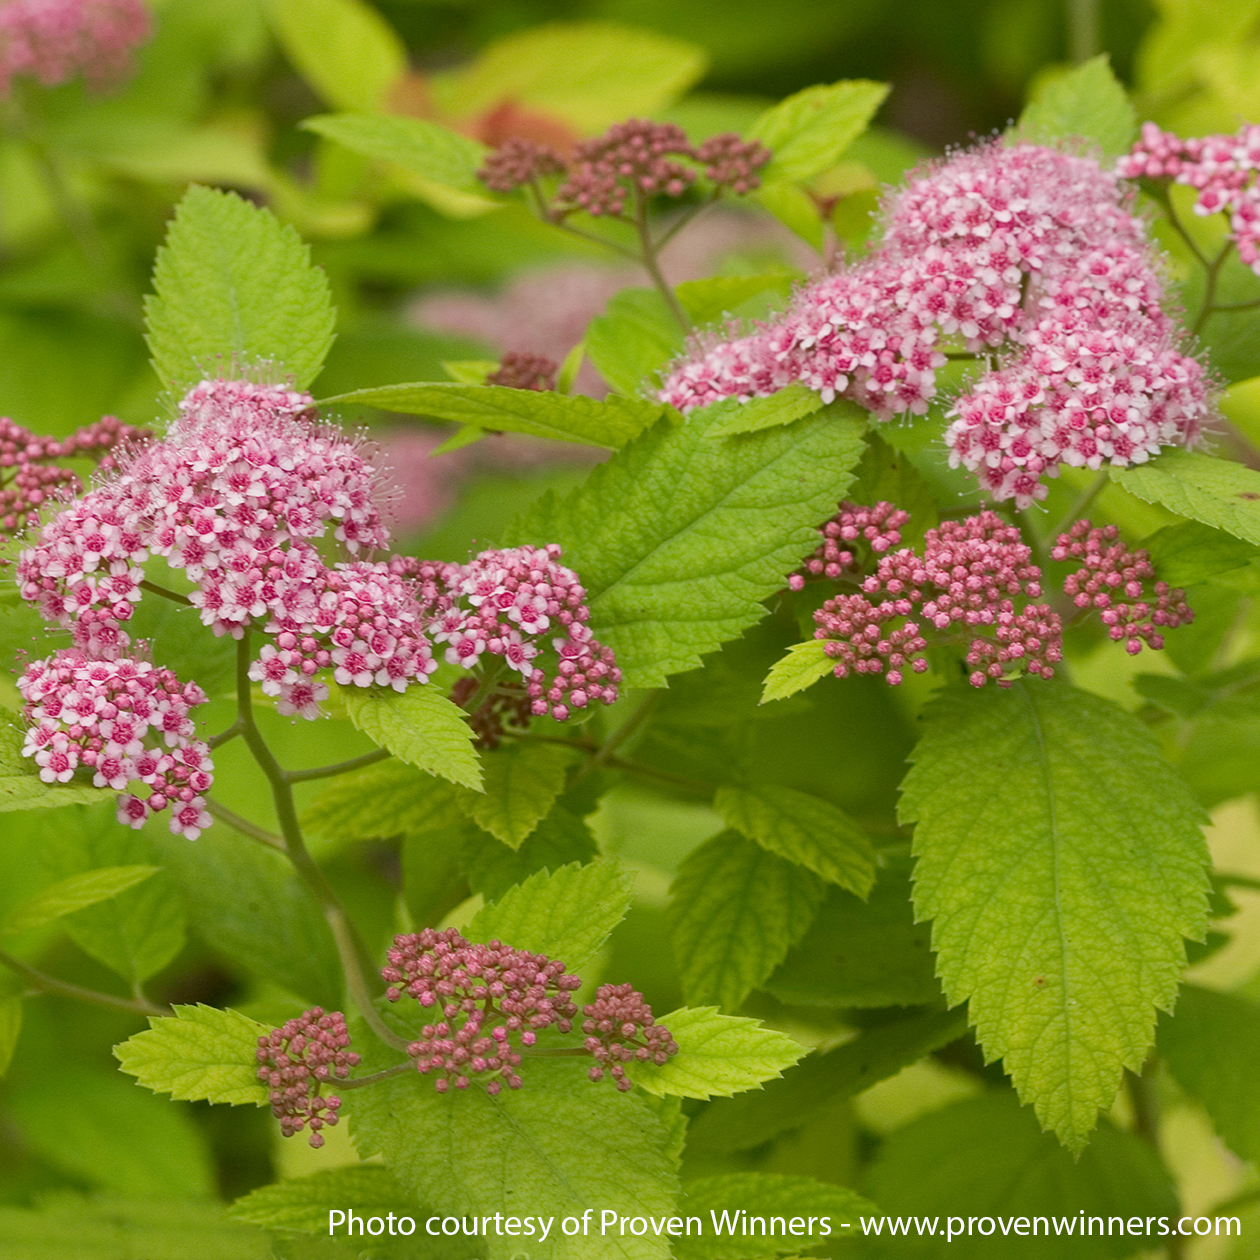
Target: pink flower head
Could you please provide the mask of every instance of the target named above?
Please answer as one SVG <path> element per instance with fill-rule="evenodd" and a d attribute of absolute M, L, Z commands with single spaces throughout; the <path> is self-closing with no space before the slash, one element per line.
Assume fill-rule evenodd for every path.
<path fill-rule="evenodd" d="M 532 183 L 544 176 L 563 174 L 566 168 L 561 158 L 551 147 L 513 136 L 504 141 L 489 154 L 477 175 L 491 190 L 508 193 L 521 186 Z"/>
<path fill-rule="evenodd" d="M 597 1061 L 589 1070 L 590 1080 L 603 1080 L 605 1069 L 614 1080 L 619 1091 L 629 1091 L 633 1084 L 626 1078 L 623 1064 L 634 1061 L 663 1065 L 679 1050 L 667 1028 L 656 1023 L 651 1009 L 640 993 L 627 984 L 618 985 L 606 984 L 597 989 L 594 1001 L 583 1008 L 582 1031 L 585 1035 L 585 1047 Z"/>
<path fill-rule="evenodd" d="M 1201 365 L 1178 349 L 1176 328 L 1161 307 L 1166 295 L 1144 224 L 1129 211 L 1118 178 L 1087 158 L 1033 145 L 987 144 L 927 168 L 886 205 L 883 244 L 867 261 L 804 288 L 780 321 L 735 340 L 698 341 L 666 379 L 659 397 L 684 411 L 729 397 L 749 400 L 800 382 L 819 392 L 824 402 L 848 397 L 885 421 L 900 413 L 923 414 L 938 396 L 936 372 L 946 361 L 941 344 L 1002 356 L 953 407 L 946 437 L 952 463 L 973 471 L 993 497 L 1026 506 L 1047 492 L 1041 482 L 1064 464 L 1096 467 L 1142 462 L 1166 445 L 1195 444 L 1209 411 L 1207 382 Z"/>
<path fill-rule="evenodd" d="M 680 197 L 696 179 L 696 170 L 675 160 L 680 157 L 695 160 L 696 152 L 683 131 L 675 125 L 633 120 L 612 126 L 601 136 L 577 145 L 574 163 L 570 166 L 568 181 L 558 190 L 557 199 L 594 216 L 621 217 L 628 195 Z"/>
<path fill-rule="evenodd" d="M 289 1137 L 309 1127 L 311 1146 L 317 1148 L 325 1144 L 321 1129 L 337 1125 L 341 1098 L 325 1091 L 330 1084 L 349 1075 L 350 1069 L 358 1065 L 361 1056 L 347 1049 L 350 1039 L 343 1013 L 327 1013 L 317 1006 L 258 1039 L 256 1056 L 258 1064 L 257 1079 L 268 1087 L 273 1115 L 279 1120 L 283 1136 Z"/>
<path fill-rule="evenodd" d="M 29 76 L 46 86 L 61 84 L 78 74 L 99 89 L 126 73 L 133 49 L 148 38 L 152 26 L 148 10 L 141 0 L 5 0 L 0 5 L 0 96 L 8 94 L 13 76 Z"/>

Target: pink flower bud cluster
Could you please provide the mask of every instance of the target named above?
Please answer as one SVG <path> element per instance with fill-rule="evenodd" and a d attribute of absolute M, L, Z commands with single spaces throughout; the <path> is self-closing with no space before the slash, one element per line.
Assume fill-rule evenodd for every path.
<path fill-rule="evenodd" d="M 1155 650 L 1164 647 L 1162 630 L 1193 622 L 1193 613 L 1185 601 L 1183 589 L 1171 589 L 1166 582 L 1158 581 L 1147 550 L 1130 548 L 1119 540 L 1116 526 L 1094 528 L 1088 520 L 1077 520 L 1068 533 L 1060 535 L 1051 554 L 1054 561 L 1079 560 L 1083 565 L 1065 580 L 1064 588 L 1079 609 L 1099 609 L 1099 615 L 1113 642 L 1124 640 L 1128 654 L 1137 655 L 1145 643 Z"/>
<path fill-rule="evenodd" d="M 171 808 L 170 830 L 194 841 L 211 820 L 202 797 L 214 781 L 209 746 L 197 739 L 189 711 L 207 699 L 196 683 L 181 684 L 172 671 L 132 658 L 94 659 L 72 647 L 30 664 L 17 684 L 25 700 L 23 715 L 28 725 L 23 750 L 40 768 L 40 778 L 48 783 L 68 783 L 80 766 L 93 770 L 93 786 L 124 792 L 118 803 L 118 820 L 137 828 L 152 814 Z M 124 791 L 133 783 L 146 784 L 150 794 L 143 798 Z"/>
<path fill-rule="evenodd" d="M 909 521 L 909 514 L 886 501 L 880 501 L 871 508 L 845 501 L 840 504 L 838 513 L 819 529 L 823 541 L 803 566 L 808 574 L 833 580 L 863 566 L 862 547 L 879 556 L 901 542 L 900 527 Z M 807 578 L 798 572 L 789 578 L 789 587 L 794 590 L 804 589 Z"/>
<path fill-rule="evenodd" d="M 311 1147 L 320 1148 L 325 1140 L 320 1130 L 337 1125 L 341 1100 L 338 1096 L 321 1092 L 330 1082 L 346 1078 L 361 1056 L 347 1049 L 350 1043 L 344 1015 L 339 1012 L 326 1013 L 316 1006 L 257 1040 L 258 1080 L 268 1086 L 273 1115 L 280 1120 L 282 1134 L 287 1138 L 309 1127 Z"/>
<path fill-rule="evenodd" d="M 478 177 L 490 190 L 506 193 L 546 176 L 563 174 L 567 168 L 560 157 L 551 147 L 528 140 L 514 137 L 504 141 L 488 155 L 483 165 L 477 172 Z"/>
<path fill-rule="evenodd" d="M 150 432 L 124 424 L 114 416 L 106 416 L 94 424 L 83 427 L 64 439 L 37 436 L 8 417 L 0 417 L 0 541 L 37 523 L 40 508 L 49 501 L 81 490 L 81 483 L 76 473 L 49 461 L 81 457 L 97 458 L 99 469 L 106 470 L 114 466 L 114 457 L 109 453 L 122 444 L 146 439 Z"/>
<path fill-rule="evenodd" d="M 486 377 L 486 383 L 542 392 L 556 390 L 557 363 L 545 355 L 513 351 L 504 354 L 497 369 Z"/>
<path fill-rule="evenodd" d="M 533 716 L 549 715 L 560 722 L 595 700 L 610 704 L 616 699 L 621 675 L 611 650 L 598 642 L 586 623 L 590 619 L 583 589 L 575 572 L 558 563 L 562 550 L 554 543 L 541 548 L 523 547 L 483 552 L 465 565 L 394 560 L 395 570 L 417 576 L 422 603 L 437 613 L 429 629 L 433 641 L 446 644 L 446 661 L 470 670 L 478 665 L 484 653 L 500 658 L 525 681 Z M 542 641 L 550 636 L 553 652 L 544 658 Z"/>
<path fill-rule="evenodd" d="M 585 1035 L 585 1047 L 597 1061 L 588 1071 L 591 1081 L 603 1080 L 605 1069 L 615 1082 L 618 1090 L 624 1092 L 632 1089 L 632 1083 L 626 1078 L 623 1064 L 634 1061 L 663 1065 L 679 1050 L 668 1030 L 655 1022 L 651 1008 L 640 993 L 627 984 L 618 985 L 606 984 L 597 989 L 595 1001 L 583 1007 L 582 1031 Z"/>
<path fill-rule="evenodd" d="M 705 177 L 714 185 L 728 189 L 736 194 L 743 195 L 760 187 L 760 179 L 756 172 L 766 165 L 772 157 L 771 151 L 755 141 L 743 141 L 736 133 L 722 133 L 702 142 L 695 150 L 696 160 L 705 165 Z"/>
<path fill-rule="evenodd" d="M 471 944 L 454 929 L 425 931 L 396 937 L 383 970 L 389 1001 L 398 1001 L 405 992 L 426 1008 L 437 1007 L 441 1020 L 423 1028 L 419 1039 L 407 1047 L 420 1074 L 436 1073 L 436 1092 L 468 1088 L 474 1077 L 486 1079 L 486 1092 L 497 1095 L 505 1084 L 513 1090 L 521 1087 L 519 1046 L 534 1046 L 539 1032 L 554 1025 L 561 1033 L 570 1031 L 578 1010 L 569 995 L 581 984 L 579 977 L 565 974 L 564 963 L 494 941 L 487 944 Z"/>
<path fill-rule="evenodd" d="M 1260 275 L 1260 190 L 1255 177 L 1260 168 L 1260 125 L 1244 125 L 1235 136 L 1220 134 L 1199 138 L 1183 139 L 1148 121 L 1142 128 L 1141 138 L 1117 164 L 1119 175 L 1132 179 L 1172 180 L 1198 190 L 1195 212 L 1204 216 L 1216 213 L 1229 214 L 1232 236 L 1242 261 Z"/>
<path fill-rule="evenodd" d="M 860 594 L 843 594 L 829 600 L 815 614 L 815 638 L 822 640 L 836 676 L 885 673 L 890 686 L 902 683 L 907 664 L 916 673 L 927 669 L 925 631 L 942 637 L 941 641 L 962 638 L 968 645 L 969 682 L 978 688 L 991 679 L 1007 686 L 1015 669 L 1048 678 L 1061 657 L 1062 623 L 1047 605 L 1028 602 L 1041 596 L 1040 573 L 1017 529 L 989 510 L 957 522 L 948 521 L 927 533 L 921 557 L 908 547 L 880 557 L 874 574 L 862 581 Z"/>
<path fill-rule="evenodd" d="M 689 357 L 673 368 L 658 396 L 684 411 L 729 397 L 765 397 L 794 382 L 804 383 L 828 401 L 849 397 L 885 421 L 900 413 L 924 414 L 938 396 L 936 375 L 948 346 L 1002 357 L 955 404 L 945 438 L 953 464 L 966 466 L 995 498 L 1026 506 L 1047 492 L 1040 480 L 1065 464 L 1095 468 L 1143 462 L 1167 444 L 1193 445 L 1210 408 L 1202 365 L 1178 350 L 1176 327 L 1160 306 L 1166 296 L 1144 223 L 1129 211 L 1118 178 L 1091 159 L 1033 145 L 987 144 L 928 168 L 887 204 L 882 244 L 869 259 L 803 289 L 780 321 L 736 340 L 697 341 Z"/>
<path fill-rule="evenodd" d="M 148 9 L 142 0 L 8 0 L 0 6 L 0 96 L 8 95 L 14 76 L 30 76 L 46 86 L 60 85 L 80 73 L 93 87 L 104 87 L 127 71 L 132 50 L 150 36 L 151 22 Z"/>

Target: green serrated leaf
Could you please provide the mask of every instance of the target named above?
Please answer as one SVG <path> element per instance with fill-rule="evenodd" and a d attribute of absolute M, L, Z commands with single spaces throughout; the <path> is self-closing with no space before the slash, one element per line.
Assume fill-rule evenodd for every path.
<path fill-rule="evenodd" d="M 369 158 L 390 163 L 443 188 L 482 195 L 486 191 L 475 175 L 489 151 L 476 141 L 429 120 L 396 115 L 338 114 L 309 117 L 299 125 Z"/>
<path fill-rule="evenodd" d="M 828 1052 L 810 1054 L 780 1079 L 767 1082 L 761 1089 L 712 1103 L 691 1122 L 686 1143 L 690 1149 L 725 1152 L 750 1149 L 811 1121 L 830 1100 L 857 1094 L 965 1034 L 968 1025 L 964 1010 L 919 1012 L 867 1029 L 851 1040 Z"/>
<path fill-rule="evenodd" d="M 567 750 L 556 745 L 518 741 L 485 755 L 483 762 L 484 785 L 480 793 L 465 789 L 458 794 L 458 804 L 468 817 L 484 830 L 514 850 L 519 848 L 547 814 L 564 788 L 567 767 L 572 758 Z"/>
<path fill-rule="evenodd" d="M 681 1260 L 741 1260 L 816 1248 L 827 1240 L 841 1240 L 856 1231 L 859 1216 L 874 1214 L 875 1207 L 849 1188 L 806 1177 L 748 1171 L 708 1177 L 688 1182 L 679 1210 L 689 1216 L 698 1216 L 705 1227 L 704 1234 L 679 1237 L 674 1244 L 675 1255 Z M 768 1234 L 775 1226 L 766 1223 L 781 1218 L 775 1237 Z M 748 1225 L 740 1214 L 747 1213 Z M 758 1217 L 762 1224 L 751 1223 Z"/>
<path fill-rule="evenodd" d="M 412 686 L 402 693 L 377 689 L 339 688 L 348 715 L 355 726 L 403 762 L 468 788 L 479 789 L 481 784 L 481 766 L 472 745 L 472 733 L 460 709 L 432 685 Z"/>
<path fill-rule="evenodd" d="M 253 206 L 234 193 L 192 186 L 180 202 L 156 261 L 153 293 L 145 302 L 147 338 L 155 369 L 164 386 L 180 394 L 208 372 L 226 374 L 259 360 L 273 361 L 296 388 L 304 388 L 317 376 L 333 339 L 334 313 L 326 277 L 310 263 L 309 252 L 292 228 L 281 224 L 270 211 Z"/>
<path fill-rule="evenodd" d="M 822 640 L 807 640 L 789 647 L 787 654 L 771 668 L 766 677 L 760 703 L 783 699 L 807 688 L 833 671 L 835 667 L 835 661 L 826 655 L 826 643 Z"/>
<path fill-rule="evenodd" d="M 387 94 L 408 68 L 406 46 L 377 10 L 360 0 L 270 0 L 266 10 L 283 50 L 308 84 L 329 104 L 346 110 L 375 111 L 385 107 Z"/>
<path fill-rule="evenodd" d="M 77 804 L 97 804 L 102 798 L 101 790 L 73 782 L 64 784 L 43 782 L 33 759 L 22 756 L 24 735 L 14 716 L 0 708 L 0 813 L 18 810 L 57 808 Z"/>
<path fill-rule="evenodd" d="M 890 85 L 864 80 L 847 80 L 828 85 L 816 85 L 798 92 L 766 111 L 749 130 L 746 139 L 759 141 L 772 151 L 772 160 L 761 172 L 763 183 L 804 182 L 834 166 L 852 142 L 868 125 L 888 93 Z"/>
<path fill-rule="evenodd" d="M 951 1004 L 965 1000 L 987 1056 L 1002 1059 L 1023 1099 L 1032 1102 L 1042 1123 L 1074 1151 L 1082 1149 L 1101 1109 L 1111 1105 L 1124 1067 L 1139 1070 L 1154 1035 L 1155 1009 L 1171 1007 L 1184 960 L 1183 937 L 1201 939 L 1206 928 L 1206 849 L 1199 825 L 1207 818 L 1177 774 L 1162 760 L 1142 723 L 1109 702 L 1059 683 L 1018 682 L 1009 690 L 949 690 L 932 705 L 904 787 L 899 817 L 915 824 L 915 908 L 920 919 L 931 919 L 940 975 Z"/>
<path fill-rule="evenodd" d="M 1137 132 L 1137 115 L 1124 89 L 1111 70 L 1108 54 L 1101 54 L 1051 81 L 1023 111 L 1014 131 L 1014 139 L 1044 145 L 1074 137 L 1082 137 L 1097 142 L 1105 158 L 1115 158 L 1128 149 Z"/>
<path fill-rule="evenodd" d="M 755 296 L 772 295 L 780 299 L 786 298 L 799 274 L 785 271 L 776 271 L 753 275 L 717 276 L 682 282 L 674 289 L 679 301 L 693 322 L 702 326 L 724 318 Z"/>
<path fill-rule="evenodd" d="M 1160 1019 L 1157 1044 L 1178 1084 L 1207 1111 L 1218 1134 L 1237 1155 L 1252 1162 L 1260 1158 L 1260 1005 L 1232 994 L 1187 985 L 1182 988 L 1174 1012 Z"/>
<path fill-rule="evenodd" d="M 1136 497 L 1150 503 L 1157 503 L 1180 515 L 1224 531 L 1248 542 L 1260 545 L 1260 473 L 1234 462 L 1184 450 L 1166 450 L 1157 458 L 1143 465 L 1111 470 L 1111 478 Z"/>
<path fill-rule="evenodd" d="M 1244 567 L 1260 556 L 1260 547 L 1224 532 L 1196 522 L 1187 522 L 1179 525 L 1166 526 L 1144 540 L 1141 546 L 1148 551 L 1159 578 L 1174 587 L 1190 587 Z"/>
<path fill-rule="evenodd" d="M 756 786 L 723 786 L 715 794 L 714 807 L 729 825 L 773 853 L 810 870 L 829 882 L 865 898 L 875 880 L 876 854 L 866 833 L 838 807 L 813 795 L 778 785 L 765 784 Z"/>
<path fill-rule="evenodd" d="M 586 355 L 609 384 L 622 395 L 633 396 L 655 384 L 655 375 L 682 350 L 685 333 L 656 289 L 625 289 L 610 300 L 605 312 L 591 321 L 585 334 Z"/>
<path fill-rule="evenodd" d="M 301 815 L 303 828 L 333 840 L 346 841 L 433 830 L 452 825 L 462 818 L 453 787 L 405 762 L 391 760 L 336 778 Z"/>
<path fill-rule="evenodd" d="M 17 908 L 0 929 L 6 935 L 30 930 L 112 897 L 148 879 L 158 871 L 158 867 L 146 865 L 126 865 L 98 869 L 70 876 L 53 884 Z"/>
<path fill-rule="evenodd" d="M 779 857 L 735 832 L 723 832 L 693 851 L 683 862 L 671 889 L 671 944 L 686 999 L 692 1006 L 710 1002 L 727 1010 L 736 1011 L 750 992 L 768 978 L 809 926 L 825 896 L 821 881 L 812 872 Z"/>
<path fill-rule="evenodd" d="M 810 417 L 786 428 L 767 430 L 718 444 L 707 436 L 713 418 L 696 412 L 681 427 L 664 420 L 595 470 L 584 484 L 562 501 L 549 499 L 515 526 L 515 535 L 560 542 L 567 563 L 582 576 L 597 636 L 613 648 L 628 687 L 660 687 L 668 675 L 700 666 L 702 657 L 765 616 L 762 601 L 784 586 L 786 576 L 813 547 L 816 523 L 831 514 L 862 451 L 861 428 L 855 421 Z"/>
<path fill-rule="evenodd" d="M 231 1205 L 228 1212 L 230 1219 L 283 1233 L 329 1234 L 329 1210 L 352 1207 L 358 1215 L 367 1218 L 375 1214 L 384 1219 L 391 1212 L 398 1213 L 406 1204 L 406 1193 L 387 1169 L 378 1165 L 362 1164 L 322 1170 L 311 1175 L 281 1181 L 260 1187 Z"/>
<path fill-rule="evenodd" d="M 805 1055 L 806 1049 L 786 1035 L 763 1027 L 759 1020 L 722 1014 L 715 1007 L 683 1008 L 658 1018 L 657 1022 L 667 1028 L 680 1050 L 663 1065 L 634 1061 L 626 1066 L 627 1075 L 649 1093 L 694 1098 L 729 1097 L 776 1078 Z"/>
<path fill-rule="evenodd" d="M 586 821 L 557 803 L 518 849 L 514 850 L 477 827 L 466 827 L 462 847 L 462 862 L 470 887 L 489 901 L 499 900 L 515 885 L 544 869 L 555 870 L 575 862 L 585 864 L 598 856 L 598 846 Z"/>
<path fill-rule="evenodd" d="M 463 933 L 470 940 L 481 943 L 497 938 L 516 948 L 531 950 L 565 962 L 570 971 L 579 970 L 592 958 L 628 910 L 632 899 L 633 877 L 612 861 L 571 864 L 552 872 L 542 870 L 510 889 L 499 901 L 481 908 Z"/>
<path fill-rule="evenodd" d="M 415 927 L 435 926 L 456 906 L 469 896 L 469 881 L 465 878 L 463 856 L 464 842 L 470 832 L 482 833 L 461 817 L 450 825 L 405 836 L 402 849 L 403 881 L 403 899 Z"/>
<path fill-rule="evenodd" d="M 755 398 L 742 402 L 738 399 L 727 399 L 712 405 L 716 421 L 710 430 L 710 437 L 719 438 L 782 426 L 822 410 L 824 405 L 819 394 L 803 385 L 792 384 L 767 397 Z M 858 419 L 862 418 L 856 405 L 843 400 L 838 404 L 831 404 L 841 414 L 846 414 Z"/>
<path fill-rule="evenodd" d="M 459 422 L 485 430 L 508 431 L 557 440 L 618 449 L 659 419 L 664 409 L 663 404 L 613 395 L 604 400 L 547 391 L 516 389 L 498 385 L 436 382 L 394 385 L 356 391 L 320 401 L 320 406 L 370 406 L 384 410 Z"/>
<path fill-rule="evenodd" d="M 200 1005 L 174 1007 L 174 1016 L 150 1018 L 150 1029 L 136 1034 L 113 1049 L 123 1072 L 136 1077 L 138 1083 L 158 1093 L 167 1093 L 174 1099 L 217 1103 L 266 1105 L 268 1089 L 257 1081 L 257 1040 L 270 1029 L 236 1012 Z"/>
<path fill-rule="evenodd" d="M 23 1010 L 23 998 L 19 995 L 0 996 L 0 1079 L 6 1074 L 16 1048 L 22 1026 Z"/>

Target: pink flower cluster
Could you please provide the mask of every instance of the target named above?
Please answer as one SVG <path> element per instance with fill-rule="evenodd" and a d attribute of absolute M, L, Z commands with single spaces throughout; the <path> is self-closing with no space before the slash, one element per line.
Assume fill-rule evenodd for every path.
<path fill-rule="evenodd" d="M 258 1039 L 256 1057 L 258 1064 L 257 1079 L 268 1087 L 273 1115 L 279 1119 L 283 1136 L 289 1137 L 309 1127 L 311 1147 L 320 1148 L 325 1140 L 320 1130 L 337 1124 L 341 1100 L 338 1096 L 319 1092 L 330 1082 L 347 1077 L 351 1068 L 358 1065 L 361 1056 L 347 1049 L 350 1043 L 344 1015 L 339 1012 L 327 1013 L 316 1006 Z"/>
<path fill-rule="evenodd" d="M 887 204 L 882 245 L 868 260 L 803 289 L 780 321 L 736 340 L 700 341 L 666 378 L 658 396 L 685 412 L 721 399 L 767 396 L 793 382 L 803 382 L 826 400 L 849 397 L 885 421 L 900 413 L 923 414 L 938 397 L 936 372 L 946 361 L 946 347 L 1001 358 L 955 403 L 945 437 L 953 464 L 971 469 L 993 497 L 1026 506 L 1047 492 L 1040 480 L 1063 465 L 1092 467 L 1143 462 L 1167 444 L 1193 445 L 1210 407 L 1202 365 L 1177 349 L 1177 329 L 1161 307 L 1165 294 L 1144 224 L 1129 211 L 1117 178 L 1090 159 L 1034 145 L 987 144 L 930 167 Z"/>
<path fill-rule="evenodd" d="M 838 514 L 819 528 L 823 541 L 802 566 L 808 574 L 833 580 L 863 566 L 860 549 L 864 544 L 874 555 L 880 555 L 901 542 L 900 527 L 908 522 L 909 514 L 886 501 L 880 501 L 871 508 L 846 501 L 840 504 Z M 804 589 L 806 577 L 799 573 L 789 577 L 789 587 L 794 590 Z"/>
<path fill-rule="evenodd" d="M 477 175 L 490 190 L 506 193 L 546 176 L 563 174 L 566 169 L 564 162 L 551 147 L 518 137 L 510 137 L 497 146 L 486 158 Z"/>
<path fill-rule="evenodd" d="M 1260 190 L 1255 177 L 1260 168 L 1260 125 L 1244 125 L 1237 134 L 1183 139 L 1149 122 L 1142 127 L 1141 138 L 1117 164 L 1118 174 L 1131 179 L 1171 180 L 1197 189 L 1196 213 L 1204 216 L 1220 212 L 1228 214 L 1233 237 L 1241 260 L 1260 275 Z"/>
<path fill-rule="evenodd" d="M 590 1080 L 602 1081 L 606 1069 L 615 1082 L 618 1090 L 624 1092 L 632 1089 L 632 1083 L 626 1078 L 623 1064 L 634 1061 L 662 1065 L 679 1050 L 668 1030 L 655 1022 L 651 1008 L 640 993 L 627 984 L 618 985 L 606 984 L 598 989 L 594 1001 L 583 1008 L 582 1031 L 585 1035 L 585 1047 L 597 1061 L 589 1070 Z"/>
<path fill-rule="evenodd" d="M 989 510 L 957 522 L 948 521 L 927 533 L 921 557 L 908 547 L 880 557 L 874 574 L 861 581 L 861 593 L 845 593 L 830 599 L 815 614 L 815 638 L 823 641 L 835 675 L 885 673 L 890 686 L 902 683 L 906 666 L 919 673 L 927 669 L 925 631 L 948 637 L 969 639 L 967 658 L 971 685 L 979 687 L 991 679 L 1009 686 L 1009 675 L 1016 669 L 1049 678 L 1061 654 L 1062 627 L 1058 616 L 1046 605 L 1027 602 L 1041 596 L 1040 569 L 1031 562 L 1031 550 L 1020 538 L 1019 530 Z"/>
<path fill-rule="evenodd" d="M 488 1077 L 486 1092 L 497 1095 L 505 1083 L 512 1090 L 521 1088 L 519 1046 L 534 1046 L 539 1031 L 554 1025 L 561 1033 L 570 1031 L 578 1010 L 569 995 L 581 984 L 579 977 L 565 974 L 564 963 L 494 941 L 487 944 L 471 944 L 454 929 L 396 936 L 383 971 L 389 1001 L 398 1001 L 405 992 L 425 1007 L 439 1007 L 441 1020 L 423 1028 L 419 1039 L 407 1047 L 420 1074 L 436 1073 L 435 1089 L 440 1093 L 469 1087 L 472 1077 Z"/>
<path fill-rule="evenodd" d="M 14 76 L 31 76 L 46 86 L 60 85 L 80 73 L 95 87 L 105 86 L 126 72 L 132 50 L 149 36 L 151 25 L 149 12 L 142 0 L 8 0 L 0 6 L 0 97 L 9 93 Z"/>
<path fill-rule="evenodd" d="M 76 472 L 48 461 L 82 457 L 96 458 L 101 471 L 114 467 L 114 456 L 109 453 L 125 443 L 148 439 L 150 432 L 124 424 L 114 416 L 105 416 L 98 422 L 81 428 L 64 439 L 37 436 L 8 417 L 0 417 L 0 541 L 36 523 L 41 507 L 49 501 L 82 488 Z"/>
<path fill-rule="evenodd" d="M 47 659 L 31 662 L 17 684 L 25 700 L 23 714 L 28 726 L 22 755 L 33 757 L 46 783 L 67 783 L 80 765 L 92 769 L 94 786 L 126 793 L 118 801 L 118 820 L 138 828 L 154 812 L 171 808 L 170 830 L 194 841 L 211 820 L 202 797 L 214 781 L 208 745 L 196 739 L 190 710 L 207 698 L 194 683 L 181 684 L 172 671 L 130 658 L 93 659 L 77 649 L 63 649 Z M 132 783 L 143 783 L 151 789 L 146 799 L 124 792 Z"/>
<path fill-rule="evenodd" d="M 1055 561 L 1079 560 L 1082 566 L 1065 580 L 1065 591 L 1080 609 L 1097 609 L 1112 641 L 1124 640 L 1131 656 L 1140 653 L 1144 642 L 1155 650 L 1164 647 L 1162 630 L 1193 622 L 1193 612 L 1184 601 L 1185 592 L 1157 579 L 1148 551 L 1131 549 L 1119 541 L 1116 526 L 1094 528 L 1088 520 L 1078 520 L 1067 534 L 1060 535 L 1051 554 Z"/>

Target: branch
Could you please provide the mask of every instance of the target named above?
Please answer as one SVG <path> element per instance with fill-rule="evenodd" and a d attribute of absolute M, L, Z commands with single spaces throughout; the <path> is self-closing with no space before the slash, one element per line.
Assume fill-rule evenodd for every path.
<path fill-rule="evenodd" d="M 389 750 L 381 748 L 343 762 L 321 767 L 302 770 L 292 770 L 283 772 L 286 780 L 289 784 L 331 777 L 353 771 L 391 757 Z"/>
<path fill-rule="evenodd" d="M 206 810 L 213 816 L 244 835 L 267 846 L 284 851 L 285 845 L 281 838 L 236 813 L 213 798 L 205 798 Z"/>
<path fill-rule="evenodd" d="M 110 1009 L 148 1016 L 166 1016 L 172 1014 L 169 1008 L 157 1005 L 145 999 L 132 1000 L 85 988 L 57 979 L 26 964 L 0 949 L 0 962 L 25 979 L 40 991 L 85 1002 Z"/>
<path fill-rule="evenodd" d="M 140 589 L 158 595 L 171 601 L 186 606 L 192 606 L 191 600 L 185 596 L 145 579 L 138 583 Z"/>

